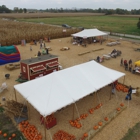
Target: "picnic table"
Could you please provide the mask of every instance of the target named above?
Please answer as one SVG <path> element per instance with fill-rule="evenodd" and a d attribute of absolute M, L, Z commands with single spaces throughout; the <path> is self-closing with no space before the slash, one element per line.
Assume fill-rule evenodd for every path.
<path fill-rule="evenodd" d="M 118 41 L 114 42 L 107 43 L 107 46 L 112 46 L 120 44 L 120 42 Z"/>
<path fill-rule="evenodd" d="M 138 69 L 134 72 L 139 73 L 140 73 L 140 69 Z"/>
<path fill-rule="evenodd" d="M 108 55 L 107 55 L 103 55 L 103 57 L 107 60 L 108 60 L 112 57 Z"/>

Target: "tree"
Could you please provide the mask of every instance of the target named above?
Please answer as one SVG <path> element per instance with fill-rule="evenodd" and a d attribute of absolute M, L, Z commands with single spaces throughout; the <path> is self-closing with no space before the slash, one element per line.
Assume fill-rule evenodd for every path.
<path fill-rule="evenodd" d="M 23 12 L 26 13 L 27 11 L 27 9 L 25 8 L 23 8 Z"/>
<path fill-rule="evenodd" d="M 137 24 L 137 26 L 140 30 L 140 17 L 139 20 Z"/>
<path fill-rule="evenodd" d="M 0 7 L 0 13 L 10 13 L 12 11 L 9 9 L 4 5 L 3 5 L 1 6 Z"/>
<path fill-rule="evenodd" d="M 23 9 L 21 7 L 18 11 L 19 13 L 23 13 Z"/>

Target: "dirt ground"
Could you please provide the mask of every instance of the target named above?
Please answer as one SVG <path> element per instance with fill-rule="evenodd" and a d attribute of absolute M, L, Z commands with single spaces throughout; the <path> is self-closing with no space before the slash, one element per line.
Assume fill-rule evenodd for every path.
<path fill-rule="evenodd" d="M 71 134 L 75 135 L 77 140 L 82 137 L 82 135 L 92 129 L 94 125 L 98 123 L 102 118 L 112 111 L 123 101 L 127 107 L 125 110 L 106 126 L 98 133 L 94 136 L 94 140 L 120 140 L 127 132 L 129 128 L 133 127 L 136 123 L 140 121 L 140 110 L 139 112 L 140 104 L 140 99 L 138 96 L 132 95 L 132 99 L 130 102 L 124 100 L 127 93 L 116 92 L 116 96 L 113 94 L 111 100 L 109 100 L 110 93 L 112 87 L 108 86 L 103 88 L 97 92 L 97 97 L 95 97 L 95 94 L 88 96 L 80 100 L 75 104 L 78 109 L 78 111 L 75 109 L 74 117 L 77 118 L 79 114 L 88 113 L 89 109 L 96 106 L 99 102 L 103 102 L 103 108 L 95 111 L 94 114 L 90 115 L 84 120 L 82 122 L 83 127 L 79 129 L 70 126 L 69 121 L 73 116 L 73 105 L 70 105 L 61 110 L 56 112 L 55 116 L 57 119 L 57 125 L 50 129 L 46 131 L 47 136 L 47 140 L 51 140 L 54 134 L 59 130 L 63 130 Z M 134 48 L 140 48 L 140 43 L 126 41 L 122 39 L 120 45 L 110 47 L 105 45 L 111 41 L 117 41 L 114 39 L 109 38 L 101 44 L 99 43 L 89 44 L 85 47 L 78 45 L 72 45 L 71 41 L 71 37 L 67 37 L 69 38 L 64 38 L 51 40 L 51 42 L 46 44 L 47 47 L 51 47 L 53 50 L 48 52 L 55 55 L 59 56 L 59 62 L 64 69 L 75 65 L 87 62 L 92 59 L 95 59 L 98 55 L 102 56 L 109 53 L 114 49 L 120 50 L 122 51 L 122 55 L 116 58 L 112 58 L 109 60 L 105 60 L 101 65 L 120 71 L 126 74 L 125 79 L 125 85 L 132 85 L 132 87 L 139 87 L 140 79 L 140 74 L 133 74 L 128 71 L 124 71 L 124 67 L 120 66 L 120 62 L 121 58 L 128 60 L 132 59 L 133 63 L 138 60 L 140 60 L 140 52 L 134 51 Z M 0 84 L 6 82 L 8 86 L 8 90 L 3 91 L 3 93 L 0 93 L 0 98 L 5 97 L 7 99 L 11 99 L 15 100 L 15 96 L 14 92 L 13 85 L 20 84 L 15 81 L 18 77 L 20 73 L 20 68 L 12 71 L 7 70 L 3 64 L 0 68 Z M 30 58 L 35 56 L 40 49 L 38 42 L 37 46 L 32 45 L 32 51 L 30 51 L 30 44 L 26 44 L 26 46 L 17 45 L 21 55 L 21 59 L 25 59 Z M 30 113 L 29 119 L 30 123 L 34 124 L 43 135 L 44 137 L 44 127 L 40 123 L 39 119 L 40 115 L 30 104 L 28 104 Z M 105 48 L 102 50 L 89 53 L 80 56 L 77 54 L 84 52 L 94 50 L 101 48 Z M 18 101 L 27 104 L 26 100 L 17 92 L 17 97 Z M 63 51 L 59 51 L 63 47 L 69 47 L 71 50 Z M 10 79 L 5 79 L 5 74 L 10 73 Z M 123 83 L 124 77 L 119 79 L 119 82 Z"/>

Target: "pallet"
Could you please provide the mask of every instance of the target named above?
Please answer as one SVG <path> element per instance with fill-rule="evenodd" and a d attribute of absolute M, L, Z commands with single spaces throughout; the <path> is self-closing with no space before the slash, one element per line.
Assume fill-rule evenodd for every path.
<path fill-rule="evenodd" d="M 81 53 L 78 54 L 79 56 L 82 55 L 93 52 L 103 50 L 105 48 L 98 48 L 100 49 L 96 49 L 94 50 L 88 51 Z"/>

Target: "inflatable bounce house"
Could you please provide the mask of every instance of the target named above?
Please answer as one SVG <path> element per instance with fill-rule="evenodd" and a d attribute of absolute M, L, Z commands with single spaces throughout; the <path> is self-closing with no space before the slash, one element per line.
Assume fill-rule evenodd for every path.
<path fill-rule="evenodd" d="M 20 55 L 19 51 L 16 46 L 12 45 L 13 46 L 4 46 L 0 47 L 0 65 L 6 64 L 7 63 L 11 63 L 15 62 L 20 61 Z"/>

